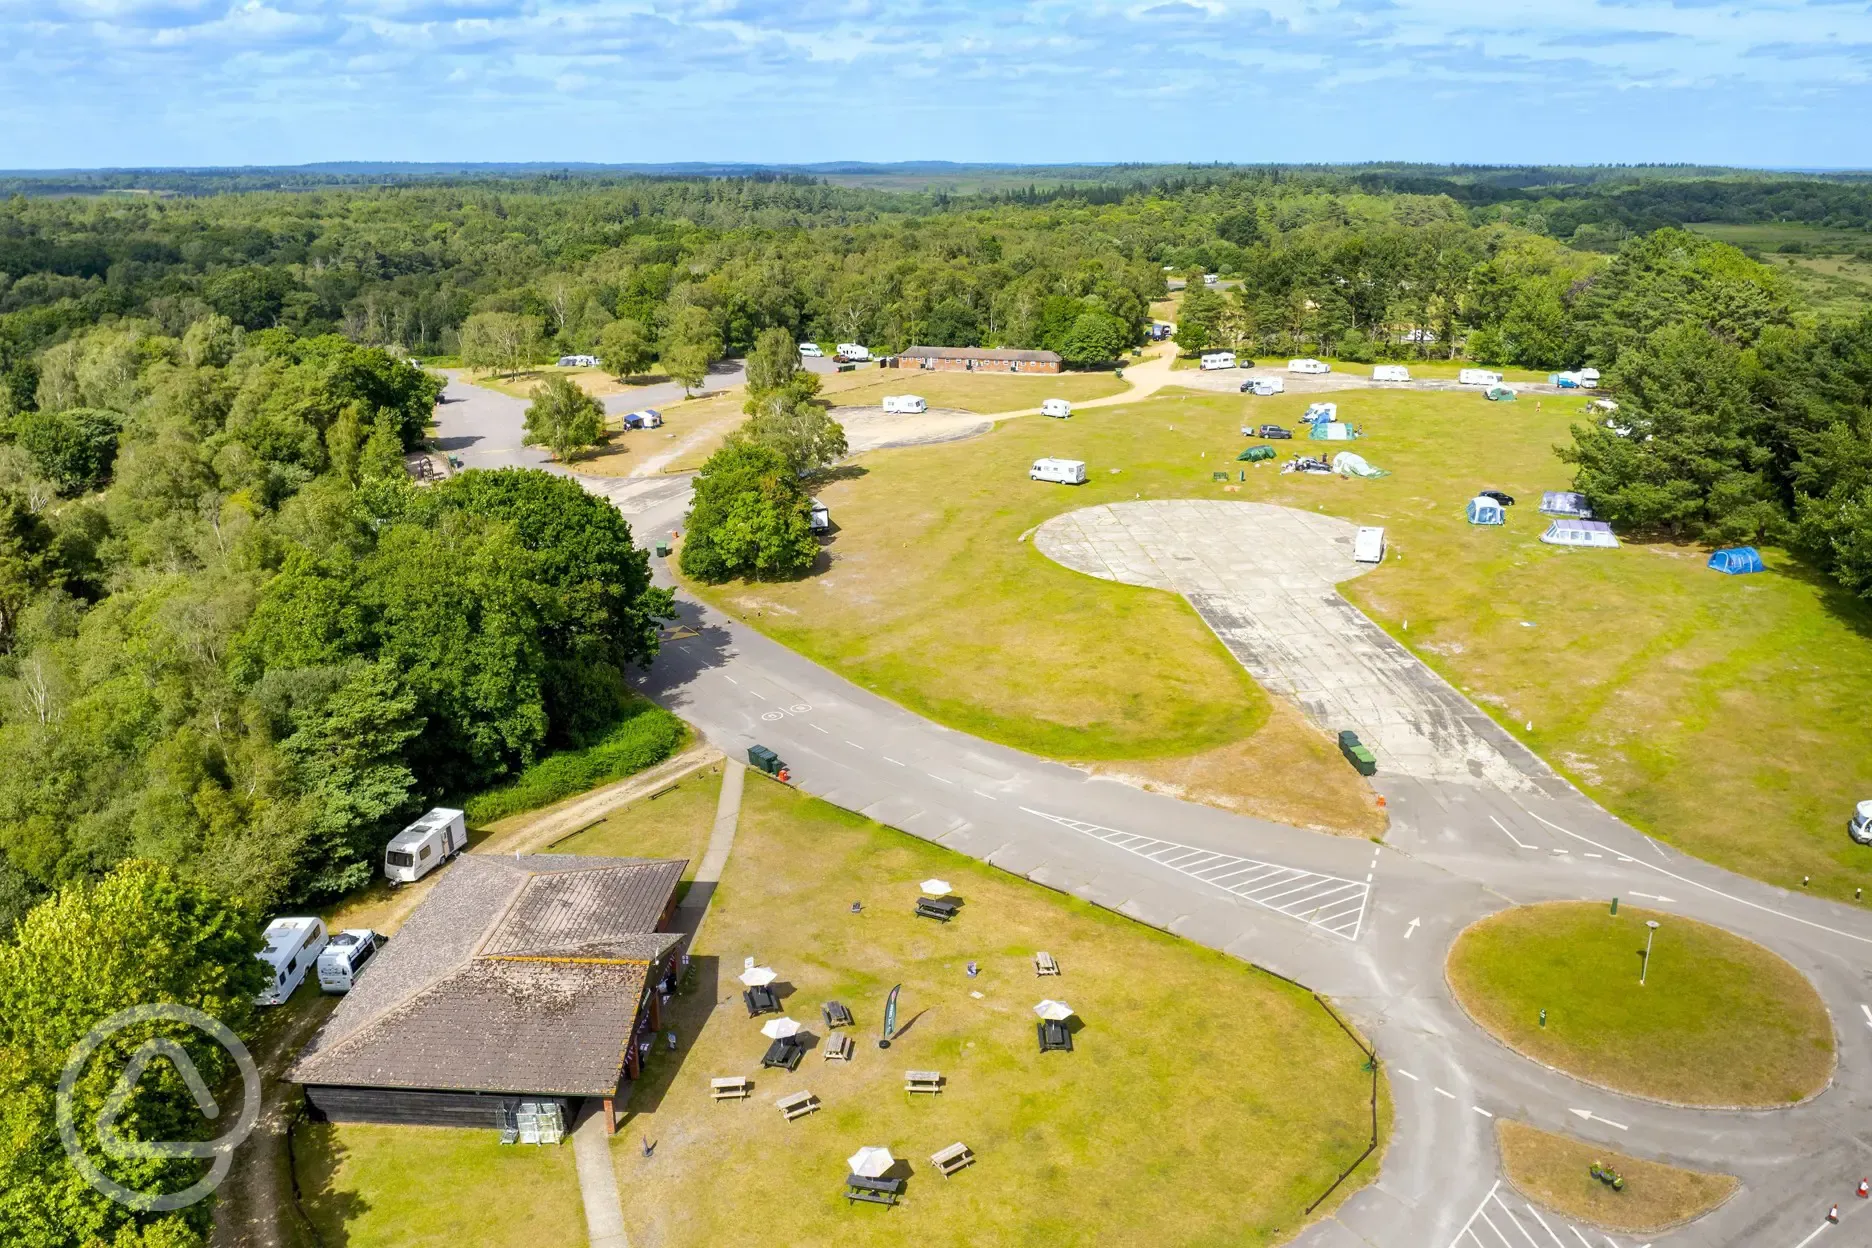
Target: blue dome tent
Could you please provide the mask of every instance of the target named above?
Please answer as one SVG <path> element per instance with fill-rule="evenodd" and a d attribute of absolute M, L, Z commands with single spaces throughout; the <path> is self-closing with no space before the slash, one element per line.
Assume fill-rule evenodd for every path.
<path fill-rule="evenodd" d="M 1709 559 L 1707 566 L 1725 574 L 1738 575 L 1765 571 L 1765 565 L 1758 551 L 1752 547 L 1737 547 L 1716 550 Z"/>

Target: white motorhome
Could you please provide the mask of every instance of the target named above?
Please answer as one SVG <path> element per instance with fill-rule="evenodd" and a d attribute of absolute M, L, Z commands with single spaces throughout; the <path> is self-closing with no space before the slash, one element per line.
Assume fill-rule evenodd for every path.
<path fill-rule="evenodd" d="M 623 418 L 623 424 L 626 429 L 648 429 L 661 427 L 664 422 L 658 409 L 644 409 L 628 413 Z"/>
<path fill-rule="evenodd" d="M 1044 416 L 1060 418 L 1069 418 L 1072 414 L 1072 408 L 1069 401 L 1061 398 L 1050 398 L 1043 401 L 1041 411 Z"/>
<path fill-rule="evenodd" d="M 1225 351 L 1203 353 L 1200 358 L 1200 369 L 1205 370 L 1231 369 L 1236 367 L 1237 359 L 1234 352 Z"/>
<path fill-rule="evenodd" d="M 1383 527 L 1365 526 L 1358 529 L 1355 535 L 1354 550 L 1354 560 L 1361 563 L 1377 564 L 1382 561 L 1385 550 L 1385 531 Z"/>
<path fill-rule="evenodd" d="M 323 993 L 346 993 L 353 987 L 364 966 L 379 950 L 379 938 L 374 931 L 367 929 L 348 929 L 332 935 L 317 959 L 318 984 Z"/>
<path fill-rule="evenodd" d="M 1276 377 L 1255 378 L 1252 384 L 1251 393 L 1258 397 L 1268 397 L 1284 393 L 1284 379 Z"/>
<path fill-rule="evenodd" d="M 1083 461 L 1049 457 L 1035 460 L 1030 470 L 1030 480 L 1069 484 L 1083 484 L 1088 480 L 1086 466 Z"/>
<path fill-rule="evenodd" d="M 390 841 L 385 854 L 384 874 L 394 885 L 415 882 L 465 848 L 467 844 L 464 812 L 458 809 L 435 808 L 401 831 Z"/>
<path fill-rule="evenodd" d="M 1373 367 L 1372 380 L 1378 382 L 1410 382 L 1411 376 L 1408 367 L 1403 365 L 1393 364 L 1381 364 Z"/>
<path fill-rule="evenodd" d="M 923 397 L 915 395 L 885 395 L 882 401 L 883 411 L 887 414 L 921 414 L 927 412 L 927 403 Z"/>
<path fill-rule="evenodd" d="M 315 917 L 288 917 L 271 920 L 264 932 L 267 947 L 255 955 L 271 972 L 271 981 L 256 998 L 258 1004 L 266 1006 L 279 1005 L 289 999 L 316 961 L 326 943 L 326 930 L 322 921 Z"/>
<path fill-rule="evenodd" d="M 809 526 L 811 531 L 816 534 L 822 534 L 830 531 L 831 525 L 828 507 L 815 498 L 810 500 Z"/>
<path fill-rule="evenodd" d="M 1490 387 L 1500 385 L 1503 377 L 1499 372 L 1476 368 L 1466 368 L 1459 371 L 1458 379 L 1459 385 Z"/>
<path fill-rule="evenodd" d="M 1325 374 L 1331 372 L 1329 364 L 1319 360 L 1308 358 L 1290 360 L 1287 368 L 1290 373 L 1299 374 Z"/>
<path fill-rule="evenodd" d="M 1582 388 L 1596 388 L 1601 378 L 1600 370 L 1591 367 L 1578 370 L 1577 375 Z"/>
<path fill-rule="evenodd" d="M 597 357 L 586 354 L 561 356 L 557 362 L 557 367 L 564 368 L 597 368 L 600 362 Z"/>
<path fill-rule="evenodd" d="M 817 358 L 823 358 L 823 351 L 816 342 L 800 342 L 798 346 L 798 352 L 802 357 Z"/>
<path fill-rule="evenodd" d="M 849 361 L 868 361 L 871 357 L 867 347 L 859 344 L 849 343 L 841 343 L 836 346 L 836 351 L 839 356 Z"/>

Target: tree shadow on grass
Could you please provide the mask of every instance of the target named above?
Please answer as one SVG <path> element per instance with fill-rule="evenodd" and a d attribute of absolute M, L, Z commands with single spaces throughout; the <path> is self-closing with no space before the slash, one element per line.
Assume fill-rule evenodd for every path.
<path fill-rule="evenodd" d="M 655 1037 L 639 1078 L 626 1084 L 628 1094 L 622 1106 L 620 1131 L 640 1114 L 655 1112 L 683 1072 L 722 991 L 720 958 L 713 956 L 692 955 L 689 967 L 694 976 L 687 989 L 678 993 L 663 1014 L 663 1028 L 678 1035 L 678 1048 L 670 1052 L 661 1034 Z M 738 992 L 735 1007 L 739 1008 Z"/>
<path fill-rule="evenodd" d="M 372 1207 L 360 1193 L 339 1187 L 338 1174 L 349 1154 L 337 1136 L 335 1124 L 299 1121 L 292 1125 L 288 1138 L 294 1198 L 300 1215 L 309 1223 L 320 1248 L 338 1248 L 351 1242 L 349 1228 Z M 292 1218 L 293 1211 L 281 1210 L 282 1219 Z"/>

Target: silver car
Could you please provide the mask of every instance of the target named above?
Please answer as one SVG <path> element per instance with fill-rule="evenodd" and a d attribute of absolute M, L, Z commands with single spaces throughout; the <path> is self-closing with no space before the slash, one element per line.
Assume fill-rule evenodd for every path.
<path fill-rule="evenodd" d="M 1872 845 L 1872 799 L 1858 802 L 1854 815 L 1849 819 L 1848 828 L 1849 835 L 1856 843 Z"/>

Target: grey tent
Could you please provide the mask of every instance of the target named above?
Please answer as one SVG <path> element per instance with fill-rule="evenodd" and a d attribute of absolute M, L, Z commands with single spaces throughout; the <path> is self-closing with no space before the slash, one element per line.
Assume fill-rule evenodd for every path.
<path fill-rule="evenodd" d="M 1566 491 L 1548 491 L 1543 493 L 1540 511 L 1544 514 L 1581 519 L 1591 519 L 1594 513 L 1584 494 Z"/>

